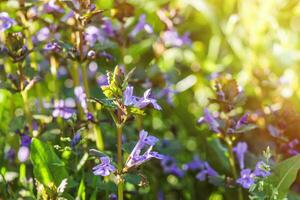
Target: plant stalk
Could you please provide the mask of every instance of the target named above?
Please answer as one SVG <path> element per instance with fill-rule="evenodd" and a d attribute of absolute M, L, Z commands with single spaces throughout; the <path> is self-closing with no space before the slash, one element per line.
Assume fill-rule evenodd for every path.
<path fill-rule="evenodd" d="M 118 173 L 120 176 L 120 180 L 118 180 L 118 186 L 117 184 L 118 192 L 118 200 L 123 200 L 123 188 L 124 184 L 122 178 L 120 174 L 122 173 L 123 164 L 122 153 L 122 125 L 118 125 L 117 123 L 117 161 Z"/>
<path fill-rule="evenodd" d="M 229 154 L 229 162 L 231 167 L 233 178 L 236 180 L 238 178 L 238 174 L 237 172 L 235 159 L 233 151 L 232 143 L 230 139 L 229 138 L 225 138 L 226 143 L 228 148 Z M 238 190 L 238 200 L 243 200 L 243 194 L 242 189 L 239 185 Z"/>

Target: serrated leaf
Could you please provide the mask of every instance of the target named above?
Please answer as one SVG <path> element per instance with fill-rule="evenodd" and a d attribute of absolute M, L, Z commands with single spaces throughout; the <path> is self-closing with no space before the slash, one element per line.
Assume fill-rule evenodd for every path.
<path fill-rule="evenodd" d="M 296 155 L 277 164 L 274 169 L 272 173 L 267 179 L 266 181 L 273 185 L 274 190 L 273 188 L 271 195 L 270 194 L 271 197 L 275 195 L 274 191 L 278 191 L 278 194 L 277 199 L 282 199 L 288 194 L 289 190 L 289 189 L 295 180 L 297 176 L 297 174 L 300 168 L 300 155 Z"/>
<path fill-rule="evenodd" d="M 45 185 L 47 185 L 52 182 L 57 186 L 61 183 L 63 179 L 68 178 L 68 174 L 64 166 L 64 164 L 55 153 L 53 148 L 48 144 L 42 142 L 36 138 L 32 138 L 31 149 L 31 161 L 33 164 L 33 171 L 36 179 L 40 182 Z"/>
<path fill-rule="evenodd" d="M 94 102 L 98 103 L 107 108 L 113 108 L 113 109 L 117 108 L 113 101 L 108 99 L 100 99 L 92 97 L 91 97 L 87 99 L 89 100 L 88 101 Z"/>

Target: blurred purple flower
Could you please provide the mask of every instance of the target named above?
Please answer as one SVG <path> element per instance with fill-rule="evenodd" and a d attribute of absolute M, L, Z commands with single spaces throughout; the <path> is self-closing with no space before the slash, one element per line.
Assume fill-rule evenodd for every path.
<path fill-rule="evenodd" d="M 139 134 L 139 139 L 131 153 L 128 158 L 125 165 L 128 169 L 132 167 L 136 167 L 151 159 L 151 158 L 162 159 L 164 158 L 164 156 L 156 152 L 153 152 L 152 149 L 155 144 L 159 141 L 158 138 L 155 137 L 150 135 L 148 137 L 148 132 L 144 131 L 146 130 L 141 130 Z M 141 155 L 143 149 L 145 149 L 145 152 L 142 154 Z"/>
<path fill-rule="evenodd" d="M 62 49 L 61 48 L 57 42 L 51 42 L 47 43 L 44 47 L 44 50 L 49 51 L 53 51 L 58 52 Z"/>
<path fill-rule="evenodd" d="M 87 115 L 87 120 L 90 121 L 94 121 L 94 117 L 92 113 L 88 112 Z"/>
<path fill-rule="evenodd" d="M 6 156 L 7 154 L 7 159 L 11 161 L 15 159 L 16 152 L 15 151 L 13 148 L 11 148 L 7 151 Z"/>
<path fill-rule="evenodd" d="M 81 138 L 81 136 L 79 132 L 77 132 L 73 137 L 70 143 L 71 147 L 73 148 L 80 142 Z"/>
<path fill-rule="evenodd" d="M 213 177 L 218 176 L 218 173 L 206 162 L 204 163 L 204 167 L 196 176 L 196 177 L 199 181 L 203 181 L 206 180 L 207 177 Z"/>
<path fill-rule="evenodd" d="M 109 194 L 109 200 L 117 200 L 117 195 L 113 193 Z"/>
<path fill-rule="evenodd" d="M 270 175 L 271 174 L 270 170 L 270 166 L 262 161 L 258 161 L 260 162 L 257 162 L 255 169 L 252 173 L 251 170 L 252 169 L 243 169 L 240 174 L 240 178 L 239 178 L 235 181 L 243 187 L 243 188 L 248 189 L 252 186 L 251 185 L 255 183 L 255 179 L 256 177 L 260 177 L 264 178 Z"/>
<path fill-rule="evenodd" d="M 49 0 L 47 4 L 46 2 L 43 6 L 43 11 L 47 13 L 56 12 L 63 13 L 64 11 L 64 9 L 59 6 L 55 4 L 56 0 Z"/>
<path fill-rule="evenodd" d="M 28 160 L 30 152 L 29 149 L 30 148 L 26 146 L 22 146 L 19 148 L 18 155 L 18 159 L 20 162 L 24 162 Z"/>
<path fill-rule="evenodd" d="M 0 12 L 0 32 L 4 31 L 10 28 L 15 22 L 12 18 L 9 17 L 8 13 L 4 12 Z"/>
<path fill-rule="evenodd" d="M 100 31 L 98 27 L 94 26 L 88 26 L 85 30 L 85 39 L 89 44 L 91 47 L 95 45 L 94 44 L 98 41 L 103 41 L 104 39 L 104 37 L 102 36 Z"/>
<path fill-rule="evenodd" d="M 219 122 L 213 117 L 215 116 L 212 116 L 207 108 L 204 111 L 204 121 L 210 126 L 211 130 L 212 130 L 217 133 L 221 132 L 220 131 L 219 128 L 220 127 Z"/>
<path fill-rule="evenodd" d="M 248 189 L 255 183 L 255 176 L 251 171 L 251 169 L 243 169 L 240 173 L 240 178 L 238 178 L 236 182 L 242 186 L 243 188 Z"/>
<path fill-rule="evenodd" d="M 78 86 L 74 88 L 74 93 L 76 97 L 76 98 L 80 104 L 84 112 L 86 113 L 88 112 L 87 105 L 86 94 L 83 87 L 82 86 Z"/>
<path fill-rule="evenodd" d="M 106 75 L 99 75 L 101 76 L 97 77 L 97 83 L 100 87 L 104 86 L 108 86 L 109 84 L 109 83 L 108 79 Z"/>
<path fill-rule="evenodd" d="M 100 157 L 101 162 L 102 163 L 98 165 L 94 167 L 93 166 L 93 171 L 94 175 L 107 176 L 114 172 L 116 169 L 111 163 L 110 165 L 110 161 L 109 157 L 105 156 L 106 157 Z"/>
<path fill-rule="evenodd" d="M 50 31 L 48 27 L 43 27 L 43 28 L 39 30 L 36 34 L 36 37 L 38 41 L 43 41 L 47 40 L 50 36 Z"/>
<path fill-rule="evenodd" d="M 115 35 L 115 31 L 112 25 L 112 24 L 111 20 L 107 19 L 104 19 L 102 26 L 101 26 L 106 35 L 110 36 L 108 37 L 113 37 Z"/>
<path fill-rule="evenodd" d="M 65 101 L 63 100 L 59 100 L 54 103 L 54 109 L 52 113 L 52 116 L 55 117 L 61 117 L 65 119 L 67 119 L 71 118 L 74 113 L 75 113 L 75 109 L 73 107 L 69 107 Z"/>
<path fill-rule="evenodd" d="M 21 137 L 21 146 L 25 146 L 26 147 L 30 146 L 31 142 L 31 137 L 25 134 L 22 134 Z"/>
<path fill-rule="evenodd" d="M 153 29 L 150 25 L 146 23 L 146 17 L 144 14 L 140 16 L 139 19 L 138 23 L 136 25 L 130 33 L 129 35 L 132 37 L 136 37 L 140 32 L 145 30 L 146 32 L 150 34 L 153 33 Z"/>
<path fill-rule="evenodd" d="M 287 151 L 288 154 L 293 156 L 299 154 L 299 151 L 297 149 L 298 143 L 299 145 L 299 141 L 298 139 L 294 139 L 285 144 L 282 144 L 281 147 L 283 150 Z"/>
<path fill-rule="evenodd" d="M 238 143 L 233 149 L 233 150 L 236 154 L 237 158 L 239 162 L 240 169 L 244 169 L 244 158 L 246 151 L 247 153 L 248 146 L 246 142 L 238 142 Z"/>
<path fill-rule="evenodd" d="M 175 158 L 174 158 L 170 156 L 164 156 L 164 157 L 161 161 L 161 165 L 163 168 L 164 173 L 168 174 L 172 174 L 179 177 L 183 177 L 184 175 L 184 171 L 177 166 L 177 162 L 176 162 Z"/>
<path fill-rule="evenodd" d="M 248 118 L 249 114 L 247 113 L 243 115 L 237 122 L 235 128 L 237 129 L 241 128 L 242 125 L 247 124 L 248 120 Z"/>
<path fill-rule="evenodd" d="M 253 173 L 256 177 L 260 176 L 261 177 L 266 177 L 270 175 L 271 174 L 270 170 L 270 166 L 264 162 L 262 161 L 258 161 L 260 162 L 257 162 L 255 169 Z"/>
<path fill-rule="evenodd" d="M 166 46 L 179 47 L 183 46 L 184 45 L 189 45 L 191 44 L 191 40 L 189 38 L 189 33 L 185 33 L 183 36 L 179 36 L 178 32 L 172 29 L 173 30 L 168 30 L 163 33 L 162 38 L 162 39 Z"/>
<path fill-rule="evenodd" d="M 187 171 L 190 170 L 194 171 L 195 170 L 203 169 L 205 167 L 204 163 L 206 162 L 204 162 L 201 160 L 200 160 L 198 156 L 194 156 L 192 161 L 189 162 L 183 165 L 183 169 Z"/>

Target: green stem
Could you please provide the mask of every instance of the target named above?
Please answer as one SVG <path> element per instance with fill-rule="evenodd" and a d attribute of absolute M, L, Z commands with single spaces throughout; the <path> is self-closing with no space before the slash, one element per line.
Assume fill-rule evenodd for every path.
<path fill-rule="evenodd" d="M 118 125 L 117 123 L 117 158 L 118 174 L 121 174 L 122 172 L 123 165 L 122 152 L 122 125 Z M 118 190 L 118 200 L 123 200 L 123 188 L 124 184 L 121 176 L 119 181 L 118 179 L 118 186 L 117 184 Z"/>
<path fill-rule="evenodd" d="M 24 90 L 24 77 L 22 64 L 20 61 L 18 64 L 19 76 L 20 82 L 20 86 L 19 86 L 20 91 L 23 101 L 24 105 L 24 109 L 25 117 L 29 127 L 30 131 L 32 131 L 32 120 L 30 111 L 29 107 L 28 96 L 28 92 L 25 88 Z"/>
<path fill-rule="evenodd" d="M 228 148 L 229 154 L 229 161 L 232 171 L 233 178 L 236 180 L 238 177 L 238 175 L 236 167 L 235 159 L 233 151 L 232 142 L 229 138 L 225 138 L 226 143 Z M 239 200 L 243 200 L 243 195 L 242 188 L 240 187 L 238 187 L 238 198 Z"/>

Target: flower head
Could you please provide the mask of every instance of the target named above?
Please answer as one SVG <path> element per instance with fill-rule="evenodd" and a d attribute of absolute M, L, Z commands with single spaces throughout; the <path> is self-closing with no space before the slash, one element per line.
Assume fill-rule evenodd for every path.
<path fill-rule="evenodd" d="M 241 177 L 239 179 L 238 178 L 236 182 L 242 186 L 243 188 L 248 189 L 252 186 L 251 185 L 255 183 L 255 176 L 251 171 L 251 169 L 243 169 L 240 174 Z"/>
<path fill-rule="evenodd" d="M 192 171 L 200 169 L 202 169 L 206 166 L 204 164 L 205 162 L 201 161 L 203 160 L 200 160 L 198 156 L 194 156 L 193 160 L 183 165 L 183 169 L 187 171 L 188 170 L 192 170 Z"/>
<path fill-rule="evenodd" d="M 150 135 L 148 137 L 148 132 L 141 130 L 139 135 L 139 139 L 131 153 L 128 158 L 125 165 L 128 169 L 132 167 L 136 167 L 151 159 L 152 158 L 162 159 L 165 157 L 164 156 L 156 152 L 153 152 L 152 149 L 155 144 L 159 141 L 158 138 L 155 137 Z M 145 149 L 144 153 L 141 152 Z"/>
<path fill-rule="evenodd" d="M 218 173 L 206 162 L 205 161 L 203 169 L 196 175 L 196 177 L 199 181 L 203 181 L 206 180 L 207 177 L 213 177 L 218 176 Z"/>
<path fill-rule="evenodd" d="M 14 20 L 9 17 L 8 13 L 4 12 L 1 12 L 0 15 L 0 32 L 4 31 L 10 28 L 15 22 Z"/>
<path fill-rule="evenodd" d="M 135 37 L 139 33 L 144 30 L 145 31 L 150 34 L 151 33 L 153 33 L 153 29 L 150 25 L 146 23 L 146 17 L 144 14 L 140 16 L 139 19 L 138 23 L 136 25 L 133 29 L 130 34 L 131 37 Z"/>
<path fill-rule="evenodd" d="M 163 33 L 162 38 L 162 39 L 166 46 L 176 47 L 180 47 L 184 45 L 188 45 L 192 42 L 191 41 L 189 38 L 189 33 L 186 33 L 182 36 L 179 35 L 177 31 L 172 29 L 173 30 L 168 30 Z"/>
<path fill-rule="evenodd" d="M 259 176 L 264 178 L 265 177 L 269 176 L 271 174 L 270 170 L 270 166 L 264 162 L 262 161 L 258 161 L 260 162 L 257 162 L 255 169 L 253 173 L 254 175 L 258 177 Z"/>
<path fill-rule="evenodd" d="M 219 133 L 220 132 L 219 127 L 220 127 L 219 123 L 215 118 L 213 115 L 211 115 L 209 111 L 207 110 L 209 109 L 205 109 L 204 112 L 205 112 L 204 117 L 204 121 L 210 126 L 211 130 L 212 130 L 217 133 Z"/>
<path fill-rule="evenodd" d="M 100 157 L 101 162 L 102 163 L 98 165 L 94 167 L 93 166 L 93 171 L 94 175 L 107 176 L 114 172 L 116 170 L 115 165 L 114 167 L 111 163 L 110 165 L 110 161 L 109 157 L 105 156 L 104 157 Z"/>
<path fill-rule="evenodd" d="M 21 137 L 21 146 L 25 146 L 28 147 L 31 143 L 31 137 L 25 134 L 22 134 Z"/>
<path fill-rule="evenodd" d="M 177 163 L 176 162 L 175 158 L 174 158 L 170 156 L 165 156 L 161 161 L 161 165 L 163 168 L 164 173 L 168 174 L 172 174 L 179 177 L 183 177 L 184 175 L 184 171 L 178 167 Z"/>
<path fill-rule="evenodd" d="M 239 142 L 233 149 L 234 153 L 235 152 L 239 162 L 240 168 L 240 169 L 244 169 L 244 156 L 247 151 L 248 147 L 246 142 Z"/>
<path fill-rule="evenodd" d="M 141 109 L 149 105 L 150 103 L 155 108 L 153 109 L 160 110 L 162 109 L 159 104 L 158 104 L 156 99 L 150 97 L 151 93 L 151 89 L 149 89 L 144 92 L 144 96 L 138 100 L 135 104 L 135 108 L 136 107 Z"/>
<path fill-rule="evenodd" d="M 81 86 L 77 86 L 76 88 L 75 86 L 74 93 L 75 95 L 82 108 L 85 113 L 89 112 L 88 111 L 87 106 L 86 94 L 83 87 Z"/>
<path fill-rule="evenodd" d="M 248 122 L 248 118 L 249 114 L 247 113 L 243 115 L 237 122 L 235 128 L 237 129 L 242 128 L 240 127 Z"/>

